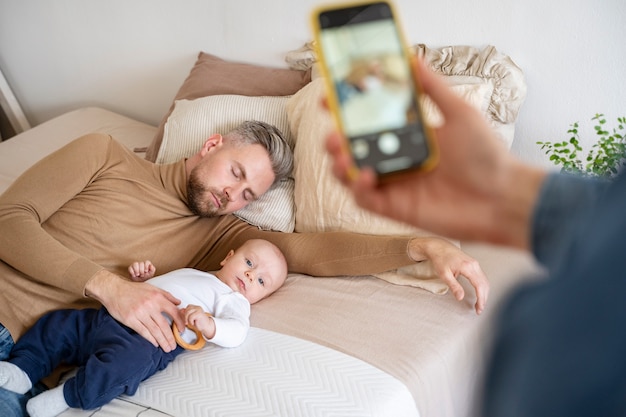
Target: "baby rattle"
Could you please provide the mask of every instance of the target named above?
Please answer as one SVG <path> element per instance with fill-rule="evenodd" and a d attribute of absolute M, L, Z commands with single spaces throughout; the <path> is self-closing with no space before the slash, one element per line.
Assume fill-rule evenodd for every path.
<path fill-rule="evenodd" d="M 206 340 L 202 334 L 198 329 L 190 325 L 186 326 L 195 333 L 196 337 L 196 341 L 193 343 L 187 343 L 181 336 L 181 334 L 175 322 L 172 322 L 172 330 L 177 344 L 187 350 L 198 350 L 202 348 L 206 344 Z M 212 317 L 212 315 L 208 313 L 205 313 L 207 316 Z"/>

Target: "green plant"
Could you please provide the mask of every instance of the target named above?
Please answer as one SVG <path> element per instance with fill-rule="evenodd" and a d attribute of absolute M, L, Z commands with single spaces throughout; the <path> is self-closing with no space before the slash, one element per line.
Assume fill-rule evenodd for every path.
<path fill-rule="evenodd" d="M 573 123 L 567 133 L 571 134 L 570 139 L 559 142 L 538 141 L 538 143 L 555 165 L 561 166 L 561 171 L 589 176 L 610 178 L 616 175 L 626 163 L 626 137 L 624 133 L 626 122 L 626 117 L 617 117 L 618 126 L 610 132 L 603 114 L 596 114 L 591 120 L 596 122 L 594 128 L 598 139 L 592 146 L 583 162 L 579 156 L 583 151 L 580 142 L 578 122 Z"/>

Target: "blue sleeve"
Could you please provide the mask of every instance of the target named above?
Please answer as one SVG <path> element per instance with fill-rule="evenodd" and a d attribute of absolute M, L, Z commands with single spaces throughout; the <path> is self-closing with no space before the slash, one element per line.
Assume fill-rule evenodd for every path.
<path fill-rule="evenodd" d="M 551 271 L 560 263 L 564 253 L 568 251 L 572 236 L 580 222 L 586 215 L 604 191 L 608 182 L 575 175 L 553 173 L 548 175 L 542 187 L 538 201 L 533 214 L 531 242 L 533 252 L 537 260 Z"/>
<path fill-rule="evenodd" d="M 556 175 L 546 181 L 537 210 L 534 227 L 535 251 L 545 261 L 551 263 L 550 278 L 528 282 L 514 290 L 499 312 L 498 322 L 485 379 L 483 412 L 479 416 L 489 417 L 626 416 L 626 304 L 626 173 L 609 183 Z"/>

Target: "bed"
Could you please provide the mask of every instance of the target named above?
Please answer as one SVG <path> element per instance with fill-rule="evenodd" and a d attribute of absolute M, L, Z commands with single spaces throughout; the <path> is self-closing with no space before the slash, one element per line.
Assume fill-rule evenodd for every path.
<path fill-rule="evenodd" d="M 251 331 L 244 345 L 231 350 L 209 346 L 198 352 L 186 352 L 166 369 L 143 383 L 134 397 L 123 396 L 96 411 L 67 410 L 62 416 L 162 416 L 386 416 L 459 417 L 473 415 L 494 319 L 500 303 L 517 283 L 542 276 L 542 271 L 529 255 L 511 249 L 467 242 L 455 242 L 480 262 L 492 285 L 488 309 L 479 317 L 473 312 L 474 292 L 463 278 L 467 298 L 459 303 L 432 273 L 427 262 L 373 276 L 331 277 L 321 278 L 292 273 L 278 293 L 252 306 Z M 226 61 L 202 51 L 159 126 L 151 126 L 103 108 L 92 107 L 78 108 L 0 143 L 0 192 L 4 191 L 19 174 L 42 157 L 89 131 L 106 133 L 155 163 L 165 163 L 193 154 L 208 133 L 223 132 L 246 118 L 274 123 L 286 133 L 294 148 L 295 166 L 293 177 L 274 187 L 266 197 L 236 215 L 261 228 L 287 232 L 341 230 L 381 234 L 425 235 L 429 233 L 368 214 L 356 207 L 350 197 L 330 176 L 321 138 L 332 125 L 327 115 L 318 108 L 323 91 L 311 43 L 287 54 L 288 70 Z M 493 47 L 451 46 L 438 49 L 416 44 L 413 49 L 436 71 L 444 75 L 457 93 L 481 110 L 507 147 L 513 142 L 515 121 L 526 93 L 523 75 L 516 63 Z M 436 125 L 441 119 L 433 103 L 424 102 L 430 122 Z M 321 203 L 316 195 L 328 196 Z"/>

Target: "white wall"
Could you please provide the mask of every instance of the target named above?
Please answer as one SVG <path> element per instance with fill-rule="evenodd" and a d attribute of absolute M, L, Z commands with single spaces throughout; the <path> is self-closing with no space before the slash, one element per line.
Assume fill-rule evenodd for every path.
<path fill-rule="evenodd" d="M 191 67 L 200 49 L 228 59 L 284 67 L 284 54 L 309 40 L 308 13 L 318 0 L 185 0 L 176 2 L 168 0 L 0 0 L 0 66 L 32 124 L 38 124 L 71 109 L 87 105 L 99 105 L 156 125 Z M 562 139 L 573 121 L 586 122 L 597 112 L 603 112 L 611 119 L 626 115 L 626 81 L 624 77 L 626 65 L 626 3 L 622 0 L 532 0 L 430 1 L 396 0 L 410 43 L 424 43 L 432 47 L 456 44 L 479 46 L 491 44 L 512 57 L 525 72 L 529 89 L 519 120 L 513 151 L 528 161 L 549 166 L 546 158 L 534 141 Z"/>

